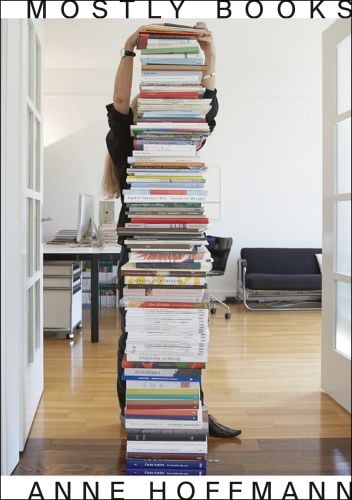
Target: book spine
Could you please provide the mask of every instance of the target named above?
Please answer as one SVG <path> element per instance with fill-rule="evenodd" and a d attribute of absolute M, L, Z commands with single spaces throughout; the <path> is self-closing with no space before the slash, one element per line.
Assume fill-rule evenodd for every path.
<path fill-rule="evenodd" d="M 142 460 L 127 459 L 126 464 L 127 468 L 135 468 L 139 469 L 143 468 L 158 469 L 185 469 L 194 470 L 201 469 L 206 470 L 207 465 L 206 461 L 200 461 L 196 462 L 192 461 L 184 461 L 180 462 L 163 460 L 163 461 L 146 460 L 140 459 Z"/>
<path fill-rule="evenodd" d="M 142 49 L 141 51 L 141 55 L 162 54 L 198 54 L 199 52 L 199 46 L 193 45 L 189 46 L 185 45 L 177 45 L 179 46 L 159 47 Z"/>
<path fill-rule="evenodd" d="M 193 429 L 199 429 L 203 426 L 199 421 L 195 420 L 173 419 L 163 419 L 154 417 L 150 419 L 143 418 L 131 419 L 126 419 L 126 430 L 130 429 L 145 428 L 155 429 L 155 427 L 162 429 L 186 429 L 184 430 Z"/>
<path fill-rule="evenodd" d="M 146 49 L 148 41 L 149 35 L 146 33 L 144 33 L 140 32 L 138 37 L 137 48 L 140 49 Z"/>
<path fill-rule="evenodd" d="M 157 308 L 174 309 L 208 309 L 210 303 L 206 302 L 201 302 L 197 303 L 191 302 L 165 302 L 147 301 L 143 302 L 135 301 L 127 301 L 127 307 L 153 309 Z"/>
<path fill-rule="evenodd" d="M 155 285 L 159 284 L 182 285 L 202 285 L 205 281 L 201 278 L 191 278 L 171 277 L 166 277 L 154 276 L 150 275 L 148 276 L 125 276 L 124 280 L 126 284 L 148 284 Z"/>
<path fill-rule="evenodd" d="M 207 431 L 201 431 L 198 433 L 195 431 L 190 431 L 187 433 L 178 433 L 179 431 L 174 432 L 170 431 L 154 432 L 135 432 L 130 431 L 127 435 L 127 439 L 131 441 L 148 441 L 152 440 L 159 441 L 189 441 L 193 442 L 194 441 L 203 442 L 207 440 Z"/>
<path fill-rule="evenodd" d="M 164 399 L 162 402 L 158 401 L 149 400 L 147 403 L 143 400 L 134 400 L 133 402 L 129 401 L 128 406 L 129 409 L 150 409 L 152 404 L 152 408 L 161 409 L 168 409 L 172 408 L 177 409 L 187 409 L 187 408 L 191 409 L 198 410 L 200 405 L 199 400 L 186 400 L 182 402 L 171 400 L 166 402 L 166 404 Z"/>
<path fill-rule="evenodd" d="M 186 453 L 155 453 L 157 452 L 150 453 L 144 452 L 146 453 L 134 452 L 129 452 L 125 455 L 127 459 L 139 459 L 146 460 L 146 459 L 176 461 L 196 461 L 203 462 L 207 460 L 207 455 L 203 453 L 202 454 Z"/>
<path fill-rule="evenodd" d="M 126 413 L 125 413 L 127 417 L 142 415 L 147 416 L 151 416 L 155 415 L 160 416 L 176 416 L 174 417 L 183 416 L 191 416 L 197 418 L 198 414 L 198 409 L 188 409 L 184 408 L 180 409 L 170 408 L 163 409 L 157 408 L 148 408 L 150 409 L 142 408 L 132 408 L 128 405 L 126 408 Z"/>
<path fill-rule="evenodd" d="M 190 154 L 194 154 L 196 156 L 195 146 L 189 146 L 187 147 L 183 146 L 179 147 L 175 146 L 171 147 L 171 146 L 163 148 L 154 146 L 154 147 L 150 146 L 148 147 L 144 147 L 143 150 L 133 150 L 133 157 L 137 158 L 140 157 L 146 157 L 151 156 L 151 157 L 156 155 L 166 157 L 170 156 L 174 156 L 177 154 L 182 157 L 183 156 L 190 156 Z M 159 120 L 162 122 L 162 119 Z"/>
<path fill-rule="evenodd" d="M 155 469 L 155 470 L 147 468 L 139 469 L 126 467 L 126 475 L 152 476 L 198 476 L 202 476 L 206 475 L 206 470 L 187 469 L 189 470 L 175 470 L 171 469 L 163 470 Z"/>
<path fill-rule="evenodd" d="M 140 361 L 163 362 L 192 362 L 196 361 L 201 362 L 207 362 L 208 360 L 207 354 L 195 355 L 185 355 L 169 354 L 151 353 L 150 351 L 146 352 L 137 353 L 128 353 L 127 359 L 130 361 Z"/>
<path fill-rule="evenodd" d="M 141 202 L 147 203 L 170 202 L 175 202 L 173 203 L 182 202 L 202 202 L 206 201 L 206 195 L 194 195 L 186 196 L 178 195 L 180 196 L 162 195 L 142 195 L 128 194 L 124 194 L 124 201 L 132 203 Z"/>
<path fill-rule="evenodd" d="M 127 384 L 126 394 L 162 394 L 160 395 L 169 394 L 183 394 L 189 396 L 195 396 L 199 394 L 199 382 L 176 382 L 171 383 L 165 382 L 161 382 L 157 384 L 151 381 L 147 382 L 130 381 Z"/>
<path fill-rule="evenodd" d="M 168 91 L 170 92 L 165 91 L 165 92 L 160 91 L 156 92 L 151 92 L 144 91 L 140 92 L 139 97 L 144 98 L 176 98 L 191 99 L 195 99 L 199 97 L 199 93 L 197 92 L 183 92 L 181 91 L 177 92 L 173 91 L 173 92 Z"/>
<path fill-rule="evenodd" d="M 143 223 L 148 224 L 161 224 L 165 223 L 176 224 L 208 224 L 208 218 L 181 218 L 183 217 L 177 218 L 152 218 L 142 217 L 144 218 L 131 217 L 130 222 L 134 224 L 139 224 Z"/>
<path fill-rule="evenodd" d="M 164 363 L 142 362 L 131 362 L 127 360 L 127 356 L 125 354 L 122 361 L 122 368 L 160 368 L 165 369 L 163 368 L 182 369 L 205 369 L 205 364 L 203 363 L 192 362 L 188 363 Z"/>
<path fill-rule="evenodd" d="M 179 376 L 173 377 L 153 376 L 131 375 L 123 375 L 121 376 L 122 380 L 146 380 L 165 381 L 169 381 L 171 382 L 176 380 L 177 381 L 200 381 L 201 377 L 194 376 L 194 377 Z"/>
<path fill-rule="evenodd" d="M 167 64 L 142 64 L 142 71 L 168 72 L 175 71 L 193 71 L 197 72 L 200 71 L 204 73 L 208 69 L 207 65 L 181 65 L 177 67 L 173 65 Z"/>
<path fill-rule="evenodd" d="M 198 421 L 197 416 L 187 415 L 163 415 L 149 414 L 151 415 L 143 414 L 134 414 L 126 413 L 126 428 L 128 427 L 131 420 L 148 420 L 152 421 L 152 422 L 156 420 L 161 421 L 167 421 L 165 420 L 174 421 L 186 421 L 184 422 Z"/>

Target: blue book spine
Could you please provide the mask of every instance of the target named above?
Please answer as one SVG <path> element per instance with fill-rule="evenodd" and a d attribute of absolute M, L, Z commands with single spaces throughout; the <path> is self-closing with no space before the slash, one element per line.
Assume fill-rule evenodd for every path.
<path fill-rule="evenodd" d="M 206 470 L 196 470 L 192 469 L 186 470 L 173 470 L 169 469 L 165 470 L 154 470 L 148 469 L 126 468 L 126 475 L 148 475 L 148 476 L 152 475 L 173 476 L 173 475 L 178 476 L 201 476 L 206 475 Z"/>
<path fill-rule="evenodd" d="M 126 397 L 127 400 L 143 399 L 151 399 L 156 400 L 171 399 L 176 400 L 174 399 L 181 400 L 194 400 L 199 399 L 199 395 L 195 394 L 161 394 L 145 394 L 141 393 L 139 394 L 127 394 Z"/>
<path fill-rule="evenodd" d="M 158 188 L 162 189 L 175 188 L 200 188 L 204 187 L 205 183 L 198 183 L 194 182 L 190 183 L 178 183 L 174 182 L 162 183 L 155 183 L 149 182 L 143 183 L 139 182 L 137 183 L 129 182 L 130 186 L 134 188 Z"/>
<path fill-rule="evenodd" d="M 206 471 L 207 463 L 206 461 L 184 461 L 180 462 L 176 461 L 160 460 L 154 460 L 132 459 L 127 459 L 126 464 L 127 468 L 132 469 L 132 468 L 143 469 L 158 469 L 156 470 L 164 469 L 168 469 L 197 470 L 202 470 Z"/>
<path fill-rule="evenodd" d="M 154 419 L 161 420 L 171 420 L 190 421 L 194 421 L 198 419 L 198 417 L 197 416 L 187 415 L 183 415 L 179 416 L 175 415 L 142 415 L 127 414 L 125 419 L 139 419 L 146 420 L 144 419 L 156 420 Z"/>
<path fill-rule="evenodd" d="M 121 377 L 122 380 L 143 380 L 164 381 L 199 381 L 202 379 L 199 377 L 189 377 L 185 376 L 169 377 L 146 376 L 141 376 L 123 375 Z"/>

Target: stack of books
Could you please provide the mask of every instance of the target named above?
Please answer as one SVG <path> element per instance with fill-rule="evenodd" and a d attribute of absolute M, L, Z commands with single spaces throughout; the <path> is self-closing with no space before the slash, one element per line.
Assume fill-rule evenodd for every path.
<path fill-rule="evenodd" d="M 114 223 L 104 223 L 99 226 L 99 229 L 100 235 L 102 239 L 103 244 L 107 246 L 118 246 L 117 240 L 116 223 L 112 222 Z"/>
<path fill-rule="evenodd" d="M 124 282 L 123 298 L 120 305 L 126 307 L 126 329 L 128 333 L 124 363 L 126 386 L 125 422 L 127 433 L 127 474 L 161 474 L 204 475 L 206 471 L 208 421 L 206 408 L 202 407 L 200 391 L 201 372 L 207 360 L 209 335 L 208 328 L 209 299 L 207 293 L 206 276 L 212 263 L 205 234 L 208 224 L 204 206 L 207 196 L 204 175 L 206 167 L 196 150 L 210 132 L 205 116 L 211 108 L 211 100 L 203 98 L 204 88 L 200 85 L 205 68 L 197 39 L 205 30 L 165 25 L 150 25 L 139 37 L 142 61 L 142 78 L 138 100 L 138 116 L 131 128 L 134 144 L 133 154 L 128 160 L 127 181 L 130 188 L 123 190 L 127 223 L 117 229 L 129 250 L 129 260 L 121 269 Z"/>
<path fill-rule="evenodd" d="M 77 231 L 78 230 L 64 229 L 62 230 L 57 230 L 52 240 L 48 241 L 47 243 L 63 244 L 70 243 L 76 243 Z"/>

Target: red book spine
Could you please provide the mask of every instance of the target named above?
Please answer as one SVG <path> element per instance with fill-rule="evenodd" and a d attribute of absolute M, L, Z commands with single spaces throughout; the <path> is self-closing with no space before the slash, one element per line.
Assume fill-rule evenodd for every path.
<path fill-rule="evenodd" d="M 165 367 L 170 367 L 174 368 L 178 366 L 177 363 L 171 363 L 171 366 L 167 363 L 147 362 L 148 361 L 140 362 L 132 361 L 128 361 L 125 354 L 122 361 L 122 368 L 142 368 Z M 195 362 L 186 362 L 180 364 L 179 368 L 185 368 L 202 369 L 206 367 L 205 363 Z"/>
<path fill-rule="evenodd" d="M 153 118 L 150 119 L 146 118 L 141 118 L 143 119 L 138 119 L 139 123 L 161 123 L 165 122 L 165 118 L 159 118 L 161 119 Z M 186 118 L 167 118 L 167 121 L 173 123 L 184 123 L 185 119 Z M 193 119 L 191 120 L 187 119 L 187 123 L 205 123 L 206 120 L 202 118 L 197 118 L 199 119 Z"/>
<path fill-rule="evenodd" d="M 139 40 L 141 39 L 142 36 L 142 39 L 143 43 L 146 36 L 145 44 L 146 43 L 149 37 L 154 38 L 164 38 L 162 37 L 169 38 L 197 38 L 201 35 L 198 33 L 183 31 L 178 31 L 168 32 L 164 30 L 159 30 L 155 29 L 155 30 L 139 32 Z M 146 46 L 140 47 L 139 45 L 139 41 L 138 42 L 137 48 L 146 48 Z"/>
<path fill-rule="evenodd" d="M 138 306 L 138 307 L 145 308 L 178 308 L 182 309 L 195 308 L 205 308 L 202 304 L 204 303 L 182 302 L 151 302 L 147 301 L 149 302 L 141 302 Z"/>
<path fill-rule="evenodd" d="M 197 402 L 196 400 L 192 402 L 192 401 L 187 400 L 187 402 L 183 403 L 172 404 L 172 406 L 170 403 L 166 404 L 161 403 L 159 404 L 152 403 L 153 408 L 162 410 L 163 409 L 170 409 L 170 408 L 179 410 L 188 408 L 191 409 L 198 409 L 199 407 L 199 401 Z M 142 404 L 133 404 L 129 403 L 127 408 L 131 410 L 138 409 L 142 410 L 146 409 L 150 409 L 151 408 L 151 404 L 150 403 Z"/>
<path fill-rule="evenodd" d="M 140 49 L 145 49 L 147 46 L 147 44 L 149 36 L 147 33 L 144 33 L 140 32 L 139 35 L 137 44 L 137 48 Z"/>
<path fill-rule="evenodd" d="M 208 222 L 208 218 L 131 218 L 130 221 L 131 223 L 162 224 L 162 223 L 169 224 L 173 223 L 178 224 L 178 223 L 183 224 L 207 224 Z"/>

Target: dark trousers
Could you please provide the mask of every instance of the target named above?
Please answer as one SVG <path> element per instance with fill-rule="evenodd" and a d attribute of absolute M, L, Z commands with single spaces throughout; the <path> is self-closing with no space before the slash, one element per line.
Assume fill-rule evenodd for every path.
<path fill-rule="evenodd" d="M 126 394 L 126 381 L 122 380 L 123 370 L 122 366 L 122 362 L 124 355 L 126 346 L 126 342 L 128 333 L 126 331 L 126 311 L 124 307 L 119 307 L 120 316 L 121 324 L 121 334 L 118 342 L 117 361 L 117 371 L 118 375 L 117 382 L 117 392 L 122 415 L 125 410 Z M 121 274 L 121 266 L 128 261 L 128 251 L 126 245 L 121 245 L 121 250 L 119 262 L 118 267 L 118 286 L 119 298 L 122 298 L 123 294 L 123 280 Z M 200 396 L 202 404 L 204 403 L 204 394 L 200 383 Z"/>

